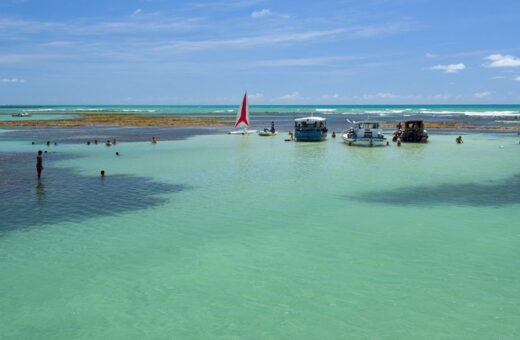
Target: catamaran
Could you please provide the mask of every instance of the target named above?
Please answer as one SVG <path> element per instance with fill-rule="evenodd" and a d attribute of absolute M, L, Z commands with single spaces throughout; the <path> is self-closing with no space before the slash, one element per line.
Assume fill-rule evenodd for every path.
<path fill-rule="evenodd" d="M 249 111 L 247 92 L 244 95 L 244 96 L 236 117 L 235 124 L 235 128 L 239 128 L 241 127 L 244 129 L 240 130 L 230 131 L 229 134 L 238 134 L 243 135 L 248 134 L 252 134 L 258 132 L 255 130 L 248 130 L 247 128 L 250 126 Z"/>

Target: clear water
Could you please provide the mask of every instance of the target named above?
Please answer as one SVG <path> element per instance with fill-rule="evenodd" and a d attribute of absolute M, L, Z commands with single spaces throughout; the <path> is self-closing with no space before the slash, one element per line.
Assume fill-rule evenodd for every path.
<path fill-rule="evenodd" d="M 34 153 L 43 146 L 20 140 L 0 140 L 0 213 L 0 309 L 1 313 L 0 334 L 6 338 L 42 339 L 101 338 L 389 338 L 518 338 L 520 334 L 520 161 L 517 135 L 467 134 L 462 145 L 455 144 L 453 135 L 431 135 L 431 144 L 367 149 L 345 146 L 339 139 L 318 143 L 288 143 L 283 134 L 276 137 L 209 135 L 174 141 L 120 143 L 116 146 L 67 144 L 48 147 L 42 182 L 35 180 Z M 97 176 L 101 168 L 108 172 L 104 181 Z"/>
<path fill-rule="evenodd" d="M 11 113 L 4 113 L 0 113 L 0 121 L 16 121 L 39 120 L 54 120 L 67 119 L 71 119 L 79 117 L 79 116 L 67 114 L 33 114 L 32 113 L 30 117 L 13 117 Z M 13 112 L 16 113 L 18 112 Z M 1 112 L 1 108 L 0 111 Z"/>

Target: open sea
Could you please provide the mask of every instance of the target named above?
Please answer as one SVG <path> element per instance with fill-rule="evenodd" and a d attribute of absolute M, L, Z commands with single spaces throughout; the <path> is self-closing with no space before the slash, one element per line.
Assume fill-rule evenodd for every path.
<path fill-rule="evenodd" d="M 375 119 L 385 122 L 393 122 L 414 119 L 422 119 L 428 122 L 455 122 L 479 126 L 510 125 L 520 127 L 520 105 L 250 105 L 251 118 L 258 124 L 265 125 L 274 120 L 280 126 L 284 128 L 290 128 L 295 118 L 310 115 L 318 115 L 328 118 L 329 126 L 340 129 L 345 123 L 346 119 L 352 120 Z M 227 117 L 234 119 L 239 105 L 55 105 L 53 106 L 0 106 L 0 121 L 5 120 L 61 119 L 68 118 L 73 119 L 79 117 L 78 113 L 120 113 L 159 116 L 180 116 Z M 11 115 L 24 112 L 30 113 L 33 117 L 12 117 Z"/>
<path fill-rule="evenodd" d="M 348 147 L 337 138 L 318 143 L 284 142 L 285 132 L 275 137 L 229 136 L 215 129 L 145 128 L 118 128 L 36 129 L 0 130 L 0 338 L 11 339 L 360 339 L 461 339 L 520 339 L 520 145 L 517 133 L 463 133 L 464 145 L 455 144 L 455 135 L 430 133 L 430 143 L 376 148 Z M 502 111 L 502 116 L 519 115 L 519 106 L 458 109 L 456 117 L 474 117 L 464 112 Z M 45 150 L 42 181 L 36 179 L 35 156 L 38 150 Z M 119 138 L 116 146 L 86 145 L 85 140 Z M 334 115 L 342 115 L 344 110 L 373 110 L 337 107 Z M 265 115 L 284 114 L 288 117 L 299 112 L 272 113 L 263 107 Z M 152 135 L 160 136 L 157 145 L 146 141 Z M 58 141 L 58 145 L 44 146 L 45 140 Z M 213 107 L 197 114 L 207 114 L 218 109 Z M 2 107 L 4 114 L 19 109 Z M 98 174 L 103 168 L 107 175 L 102 179 Z"/>

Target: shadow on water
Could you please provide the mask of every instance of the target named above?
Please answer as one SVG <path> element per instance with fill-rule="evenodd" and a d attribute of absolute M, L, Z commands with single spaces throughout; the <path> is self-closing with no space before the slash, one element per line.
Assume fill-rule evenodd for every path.
<path fill-rule="evenodd" d="M 186 186 L 168 184 L 157 182 L 145 177 L 118 175 L 108 176 L 103 179 L 97 176 L 84 176 L 77 173 L 72 169 L 51 167 L 55 160 L 71 157 L 55 154 L 45 158 L 42 179 L 38 182 L 35 166 L 35 155 L 26 153 L 0 153 L 0 232 L 41 225 L 72 221 L 79 221 L 89 218 L 122 213 L 159 205 L 168 200 L 160 195 L 187 190 Z"/>
<path fill-rule="evenodd" d="M 520 174 L 516 174 L 506 179 L 499 181 L 491 181 L 487 183 L 472 183 L 450 184 L 443 184 L 435 186 L 417 186 L 402 188 L 398 188 L 390 191 L 376 192 L 369 192 L 354 196 L 345 196 L 346 198 L 360 200 L 371 203 L 379 203 L 395 205 L 448 205 L 471 206 L 479 207 L 486 206 L 495 207 L 516 204 L 520 204 Z"/>

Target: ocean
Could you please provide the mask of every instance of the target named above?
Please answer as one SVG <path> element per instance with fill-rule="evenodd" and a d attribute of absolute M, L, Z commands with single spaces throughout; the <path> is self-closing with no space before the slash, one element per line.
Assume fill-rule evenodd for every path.
<path fill-rule="evenodd" d="M 427 121 L 459 121 L 470 124 L 482 125 L 511 124 L 520 126 L 520 105 L 250 105 L 251 119 L 263 122 L 272 120 L 287 121 L 307 115 L 320 115 L 328 118 L 333 121 L 349 119 L 353 120 L 368 119 L 377 119 L 383 121 L 395 121 L 413 119 L 423 119 Z M 63 114 L 68 114 L 72 118 L 77 117 L 77 112 L 140 114 L 158 116 L 201 116 L 234 117 L 239 105 L 55 105 L 53 106 L 0 106 L 0 120 L 13 120 L 12 114 L 26 112 L 32 114 L 30 118 L 13 118 L 17 120 L 42 119 L 52 119 L 53 115 L 58 119 L 63 119 Z"/>
<path fill-rule="evenodd" d="M 377 148 L 348 147 L 337 138 L 320 143 L 284 143 L 285 133 L 275 137 L 231 136 L 209 130 L 179 129 L 164 135 L 156 145 L 139 139 L 153 132 L 148 128 L 79 128 L 74 133 L 82 138 L 127 136 L 114 146 L 86 145 L 83 141 L 44 146 L 45 138 L 66 139 L 68 129 L 33 129 L 0 132 L 0 335 L 5 339 L 180 338 L 288 338 L 292 339 L 341 338 L 503 338 L 520 338 L 520 174 L 519 139 L 515 134 L 465 133 L 463 145 L 457 145 L 453 134 L 431 134 L 429 143 Z M 36 180 L 35 153 L 46 149 L 42 181 Z M 102 168 L 107 174 L 103 180 L 98 174 Z"/>

